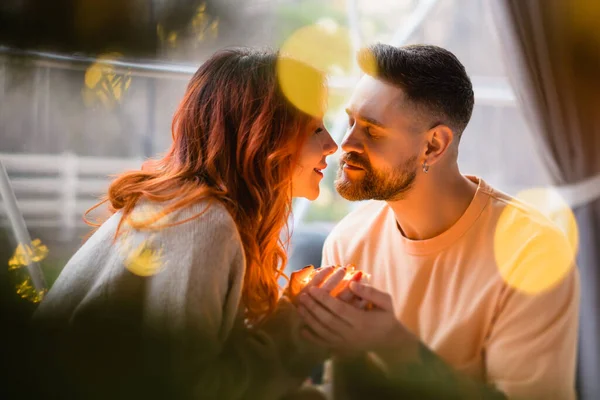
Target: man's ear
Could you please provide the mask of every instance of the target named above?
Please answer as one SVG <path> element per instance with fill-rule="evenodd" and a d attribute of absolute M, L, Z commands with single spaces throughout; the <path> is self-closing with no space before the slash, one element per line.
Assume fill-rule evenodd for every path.
<path fill-rule="evenodd" d="M 439 124 L 426 133 L 427 140 L 425 152 L 425 160 L 428 165 L 433 165 L 439 161 L 447 152 L 451 152 L 455 146 L 454 140 L 455 136 L 453 130 L 445 124 Z"/>

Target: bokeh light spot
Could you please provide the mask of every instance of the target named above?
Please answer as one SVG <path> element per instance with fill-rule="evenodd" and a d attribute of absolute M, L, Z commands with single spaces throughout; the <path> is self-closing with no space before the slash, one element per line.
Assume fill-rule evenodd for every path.
<path fill-rule="evenodd" d="M 21 282 L 16 285 L 16 292 L 20 297 L 33 303 L 39 303 L 43 298 L 46 292 L 45 290 L 37 291 L 33 286 L 32 281 L 30 276 L 26 276 Z"/>
<path fill-rule="evenodd" d="M 9 271 L 17 269 L 22 267 L 26 267 L 31 262 L 38 262 L 46 258 L 49 251 L 47 247 L 43 244 L 40 239 L 34 239 L 30 245 L 24 246 L 20 243 L 15 250 L 12 257 L 9 260 L 8 267 Z"/>
<path fill-rule="evenodd" d="M 26 267 L 33 262 L 39 262 L 46 258 L 49 252 L 48 248 L 42 243 L 40 239 L 35 239 L 28 245 L 19 244 L 8 263 L 8 269 L 11 275 L 10 277 L 15 286 L 15 290 L 17 295 L 26 300 L 36 303 L 40 302 L 45 294 L 45 290 L 37 291 L 32 283 L 32 280 Z"/>
<path fill-rule="evenodd" d="M 159 272 L 162 264 L 161 260 L 162 252 L 160 249 L 153 249 L 146 241 L 142 243 L 130 253 L 125 262 L 126 268 L 131 272 L 139 276 L 143 276 L 145 277 L 153 275 Z"/>
<path fill-rule="evenodd" d="M 324 110 L 323 104 L 318 104 L 316 100 L 319 88 L 310 81 L 310 77 L 306 76 L 295 63 L 287 61 L 286 56 L 310 65 L 330 77 L 348 77 L 352 75 L 354 64 L 354 56 L 349 31 L 332 20 L 323 20 L 314 25 L 303 27 L 294 32 L 282 45 L 280 51 L 281 56 L 278 62 L 277 70 L 280 85 L 285 95 L 291 103 L 301 110 L 316 117 L 322 117 Z M 323 98 L 323 103 L 327 100 Z"/>
<path fill-rule="evenodd" d="M 114 60 L 121 57 L 121 53 L 108 53 L 98 57 L 96 62 L 89 66 L 85 72 L 84 81 L 84 87 L 82 91 L 83 98 L 86 105 L 91 106 L 99 103 L 110 109 L 122 101 L 125 92 L 129 89 L 131 82 L 131 72 L 119 73 L 114 66 L 106 62 L 108 60 Z"/>
<path fill-rule="evenodd" d="M 164 268 L 163 252 L 162 247 L 156 242 L 154 234 L 148 234 L 130 229 L 121 232 L 120 239 L 119 250 L 124 260 L 123 262 L 126 269 L 132 273 L 139 276 L 146 277 L 154 275 L 160 272 Z"/>
<path fill-rule="evenodd" d="M 549 290 L 559 283 L 574 266 L 578 243 L 578 233 L 576 221 L 572 211 L 556 191 L 548 188 L 537 188 L 524 191 L 518 194 L 514 203 L 505 207 L 497 223 L 494 238 L 494 254 L 499 273 L 508 285 L 522 292 L 533 295 Z M 540 214 L 532 214 L 523 210 L 523 203 L 535 208 Z"/>
<path fill-rule="evenodd" d="M 360 65 L 362 70 L 367 74 L 371 76 L 377 76 L 378 72 L 377 63 L 375 56 L 372 51 L 367 48 L 361 49 L 358 55 Z"/>

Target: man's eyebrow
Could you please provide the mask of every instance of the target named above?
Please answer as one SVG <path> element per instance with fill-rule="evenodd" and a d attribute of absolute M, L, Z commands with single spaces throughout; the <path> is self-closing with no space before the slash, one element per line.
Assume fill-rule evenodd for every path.
<path fill-rule="evenodd" d="M 357 119 L 380 128 L 385 128 L 385 125 L 375 119 L 368 117 L 359 115 L 355 117 Z M 353 115 L 352 111 L 348 108 L 344 109 L 348 115 L 351 116 Z"/>

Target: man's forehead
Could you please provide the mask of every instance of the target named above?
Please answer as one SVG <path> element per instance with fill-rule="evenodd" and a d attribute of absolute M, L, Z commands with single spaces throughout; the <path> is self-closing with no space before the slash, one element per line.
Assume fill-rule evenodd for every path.
<path fill-rule="evenodd" d="M 380 116 L 389 112 L 398 111 L 398 108 L 402 102 L 404 95 L 401 89 L 395 86 L 367 75 L 361 78 L 354 91 L 350 99 L 348 107 L 352 112 L 361 113 L 376 113 Z"/>

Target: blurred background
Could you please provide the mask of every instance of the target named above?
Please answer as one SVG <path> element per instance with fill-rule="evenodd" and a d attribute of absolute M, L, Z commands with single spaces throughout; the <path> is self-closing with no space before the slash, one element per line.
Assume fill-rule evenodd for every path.
<path fill-rule="evenodd" d="M 600 227 L 598 192 L 599 117 L 593 115 L 599 100 L 592 93 L 598 82 L 600 40 L 594 24 L 599 16 L 598 1 L 418 0 L 64 0 L 55 1 L 3 0 L 0 6 L 0 159 L 6 170 L 31 239 L 38 239 L 29 248 L 49 287 L 90 230 L 81 215 L 105 193 L 112 175 L 139 166 L 144 159 L 165 151 L 171 140 L 170 123 L 188 80 L 200 64 L 216 50 L 228 46 L 284 46 L 311 26 L 327 37 L 311 48 L 310 56 L 330 73 L 330 108 L 325 122 L 338 144 L 345 133 L 347 119 L 342 109 L 360 75 L 352 59 L 358 47 L 378 41 L 397 45 L 423 43 L 439 45 L 452 51 L 464 64 L 474 84 L 475 110 L 461 143 L 459 160 L 463 173 L 480 176 L 495 187 L 515 196 L 533 188 L 557 187 L 579 225 L 579 250 L 586 255 L 578 264 L 584 275 L 582 325 L 588 358 L 580 371 L 580 391 L 591 399 L 600 390 L 595 378 L 600 371 L 597 312 Z M 294 205 L 293 242 L 289 271 L 309 263 L 320 264 L 320 247 L 329 230 L 356 205 L 339 197 L 333 186 L 338 156 L 331 156 L 319 199 L 311 203 L 299 199 Z M 33 283 L 11 277 L 25 248 L 20 249 L 5 197 L 0 205 L 0 275 L 11 294 L 31 308 L 36 301 Z M 553 60 L 571 61 L 577 68 L 553 70 Z M 572 79 L 562 86 L 554 81 L 568 75 L 587 79 L 583 85 Z"/>
<path fill-rule="evenodd" d="M 151 3 L 158 18 L 160 7 L 170 3 L 166 1 L 143 2 L 89 1 L 73 2 L 73 7 L 83 20 L 78 26 L 42 44 L 19 35 L 13 40 L 2 27 L 5 42 L 13 41 L 0 48 L 0 157 L 7 169 L 22 212 L 32 237 L 40 238 L 50 251 L 41 264 L 50 283 L 80 244 L 83 236 L 89 229 L 80 217 L 106 190 L 110 175 L 131 168 L 138 168 L 143 159 L 166 150 L 170 143 L 172 115 L 183 95 L 187 82 L 197 67 L 217 49 L 227 46 L 281 46 L 297 29 L 316 24 L 327 24 L 352 31 L 360 45 L 376 42 L 391 42 L 395 35 L 403 35 L 405 43 L 430 43 L 449 48 L 465 65 L 475 85 L 476 107 L 461 147 L 460 162 L 464 172 L 481 176 L 492 184 L 513 194 L 524 188 L 543 185 L 548 181 L 504 70 L 489 10 L 484 0 L 446 0 L 432 1 L 402 0 L 379 1 L 313 0 L 215 0 L 211 2 L 177 1 L 183 9 L 179 18 L 151 23 Z M 337 195 L 333 186 L 337 156 L 333 156 L 318 200 L 311 204 L 301 200 L 296 206 L 295 231 L 317 227 L 326 232 L 354 206 Z M 354 80 L 348 79 L 330 90 L 341 98 L 327 113 L 326 124 L 338 143 L 345 133 L 345 117 L 339 117 L 341 108 L 353 89 Z M 5 265 L 16 249 L 9 230 L 3 230 L 0 262 Z M 135 8 L 140 18 L 128 18 L 127 4 Z M 132 31 L 112 35 L 107 27 Z M 0 224 L 7 229 L 6 213 L 0 212 Z M 322 55 L 332 50 L 323 46 Z M 45 6 L 35 11 L 43 14 Z"/>

